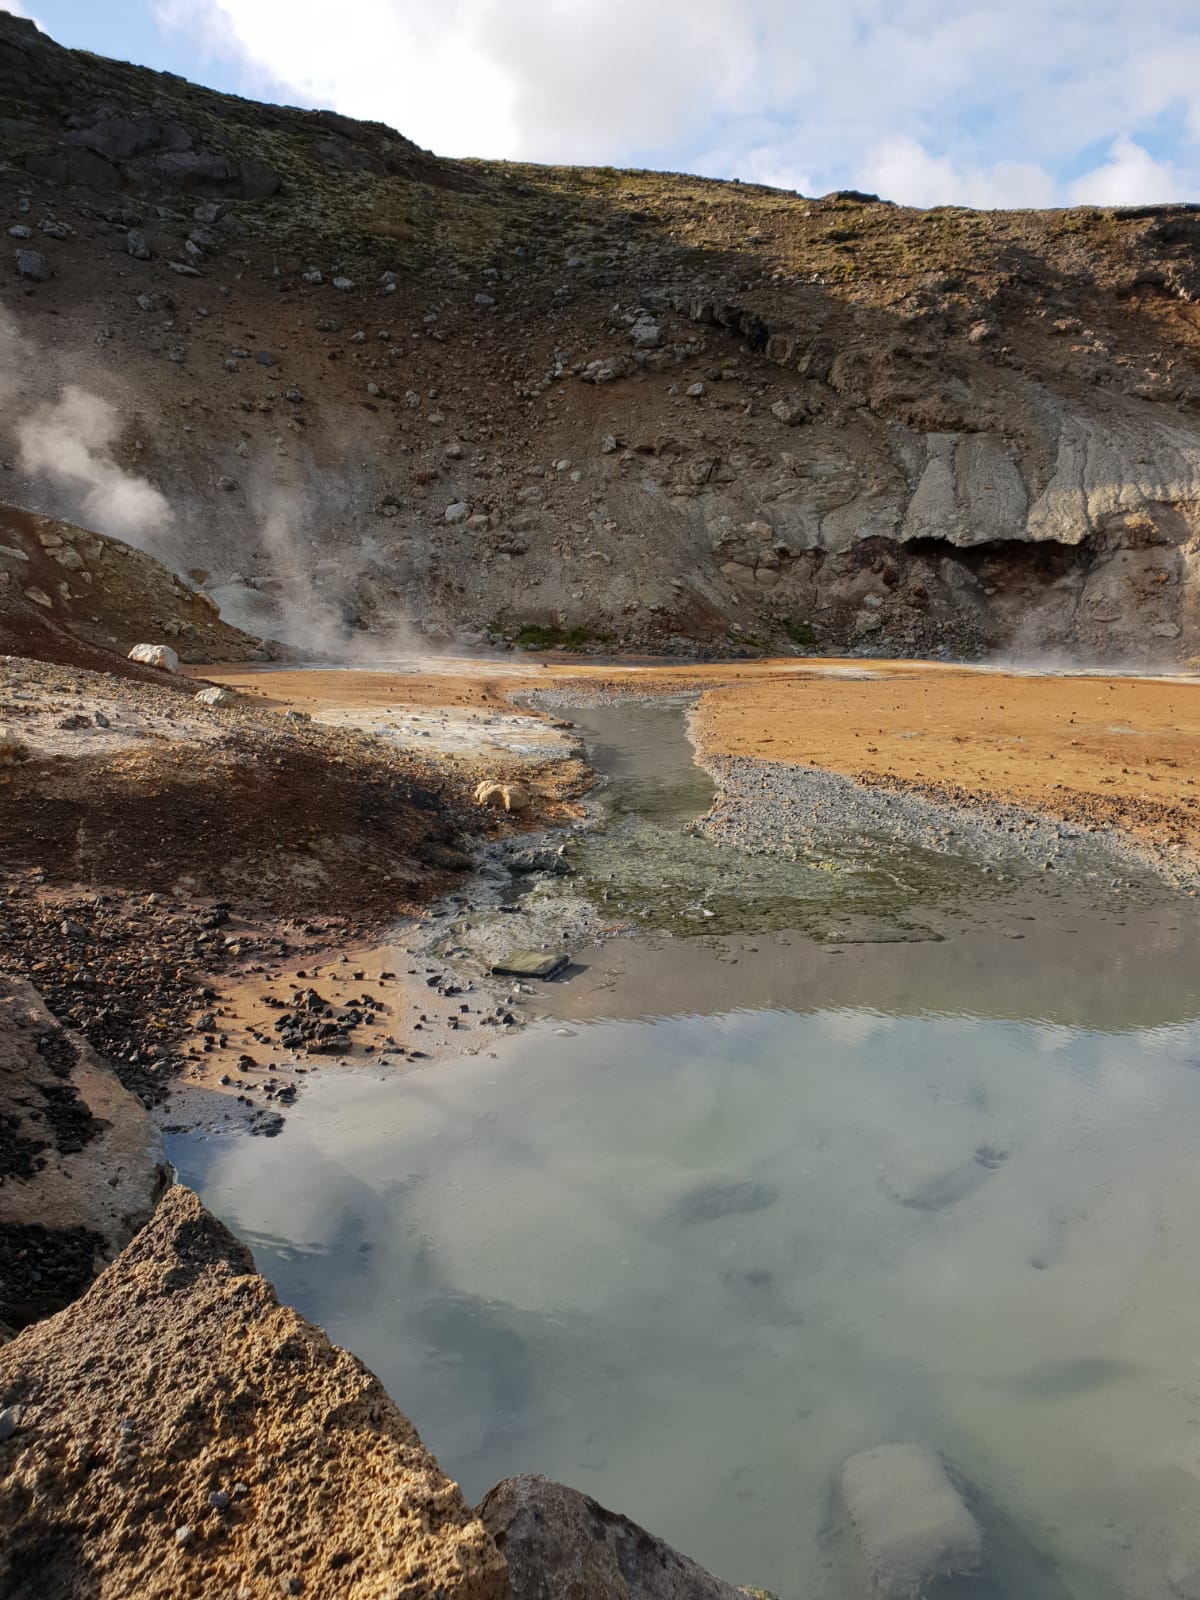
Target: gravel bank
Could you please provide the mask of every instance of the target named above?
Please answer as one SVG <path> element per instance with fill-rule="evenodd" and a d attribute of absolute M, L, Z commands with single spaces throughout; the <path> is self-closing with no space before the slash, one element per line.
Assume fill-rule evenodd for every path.
<path fill-rule="evenodd" d="M 717 798 L 699 826 L 712 842 L 746 851 L 794 856 L 823 846 L 835 832 L 864 845 L 890 840 L 980 861 L 988 869 L 1021 877 L 1045 873 L 1063 874 L 1104 891 L 1153 891 L 1165 884 L 1192 894 L 1200 890 L 1200 868 L 1188 858 L 1163 853 L 1106 828 L 1087 831 L 1040 812 L 983 798 L 967 804 L 938 802 L 903 788 L 866 787 L 842 776 L 815 768 L 745 757 L 705 755 L 701 762 L 719 788 Z"/>

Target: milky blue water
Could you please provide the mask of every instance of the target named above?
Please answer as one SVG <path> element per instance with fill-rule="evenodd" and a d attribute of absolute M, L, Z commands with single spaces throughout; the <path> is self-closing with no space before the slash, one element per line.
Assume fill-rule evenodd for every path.
<path fill-rule="evenodd" d="M 181 1176 L 246 1239 L 277 1291 L 370 1364 L 472 1500 L 503 1475 L 540 1470 L 630 1514 L 726 1578 L 800 1597 L 851 1600 L 831 1511 L 841 1462 L 874 1443 L 916 1440 L 940 1450 L 972 1493 L 991 1534 L 993 1596 L 1165 1600 L 1200 1553 L 1200 948 L 1191 904 L 1163 902 L 1099 915 L 1043 906 L 991 929 L 976 923 L 935 943 L 828 948 L 799 934 L 756 934 L 716 943 L 629 939 L 581 955 L 574 978 L 544 991 L 552 1016 L 510 1039 L 465 1036 L 471 1053 L 403 1073 L 331 1074 L 309 1082 L 278 1139 L 177 1137 L 171 1148 Z"/>

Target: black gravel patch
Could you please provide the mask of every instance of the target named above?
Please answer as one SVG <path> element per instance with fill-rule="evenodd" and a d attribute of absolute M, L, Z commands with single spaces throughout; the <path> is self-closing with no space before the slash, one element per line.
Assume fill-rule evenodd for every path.
<path fill-rule="evenodd" d="M 4 1223 L 0 1225 L 0 1321 L 18 1329 L 63 1309 L 87 1289 L 94 1277 L 97 1254 L 105 1249 L 105 1240 L 99 1232 L 82 1227 L 55 1229 L 36 1224 Z"/>
<path fill-rule="evenodd" d="M 26 1137 L 18 1131 L 21 1125 L 20 1119 L 4 1112 L 0 1117 L 0 1180 L 11 1178 L 27 1180 L 33 1178 L 44 1163 L 44 1158 L 39 1160 L 40 1153 L 48 1147 L 47 1141 Z"/>
<path fill-rule="evenodd" d="M 100 1132 L 101 1124 L 91 1113 L 73 1084 L 38 1084 L 37 1088 L 44 1100 L 42 1114 L 54 1133 L 56 1147 L 61 1154 L 76 1154 Z"/>

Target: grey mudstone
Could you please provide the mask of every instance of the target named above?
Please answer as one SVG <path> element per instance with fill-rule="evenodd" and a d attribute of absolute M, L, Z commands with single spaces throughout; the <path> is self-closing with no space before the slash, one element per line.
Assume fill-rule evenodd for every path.
<path fill-rule="evenodd" d="M 514 1600 L 745 1600 L 749 1592 L 715 1577 L 624 1516 L 607 1510 L 587 1495 L 537 1475 L 524 1475 L 502 1481 L 487 1494 L 478 1513 L 507 1562 Z"/>
<path fill-rule="evenodd" d="M 980 1526 L 951 1481 L 938 1454 L 921 1444 L 889 1444 L 856 1454 L 844 1463 L 841 1482 L 842 1499 L 859 1555 L 879 1600 L 910 1600 L 938 1580 L 971 1578 L 981 1571 L 983 1555 L 983 1538 Z"/>

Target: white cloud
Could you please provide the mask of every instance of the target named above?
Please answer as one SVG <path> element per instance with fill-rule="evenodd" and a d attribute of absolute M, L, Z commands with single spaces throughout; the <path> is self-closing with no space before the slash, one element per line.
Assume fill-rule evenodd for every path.
<path fill-rule="evenodd" d="M 1064 179 L 1097 147 L 1112 147 L 1088 194 L 1172 181 L 1197 164 L 1192 144 L 1200 140 L 1200 13 L 1190 0 L 1163 0 L 1155 7 L 1123 0 L 977 0 L 967 9 L 957 0 L 543 0 L 343 0 L 337 10 L 286 0 L 157 0 L 159 16 L 210 53 L 240 61 L 247 91 L 299 100 L 386 122 L 439 153 L 690 168 L 819 192 L 836 187 L 874 188 L 892 198 L 928 203 L 1045 204 L 1064 196 Z M 1169 123 L 1187 149 L 1164 166 L 1134 142 Z"/>
<path fill-rule="evenodd" d="M 914 139 L 902 136 L 884 142 L 866 156 L 862 169 L 865 187 L 899 203 L 918 206 L 958 204 L 982 209 L 1053 205 L 1055 199 L 1055 182 L 1051 175 L 1035 163 L 1000 161 L 988 166 L 956 166 L 949 158 L 932 156 Z"/>
<path fill-rule="evenodd" d="M 1127 137 L 1115 139 L 1105 163 L 1082 176 L 1070 186 L 1071 202 L 1077 204 L 1120 205 L 1193 199 L 1197 196 L 1195 180 L 1189 182 L 1173 163 L 1156 161 L 1146 149 Z"/>

